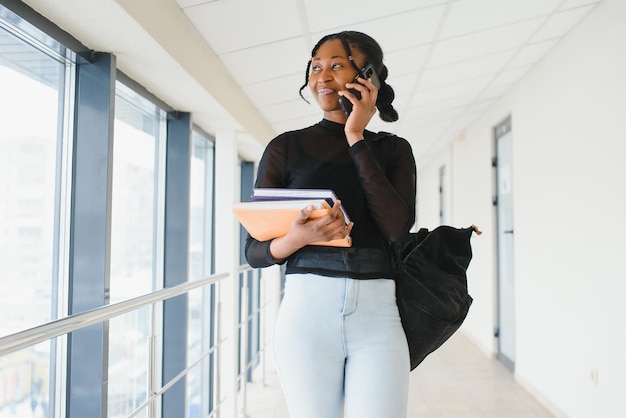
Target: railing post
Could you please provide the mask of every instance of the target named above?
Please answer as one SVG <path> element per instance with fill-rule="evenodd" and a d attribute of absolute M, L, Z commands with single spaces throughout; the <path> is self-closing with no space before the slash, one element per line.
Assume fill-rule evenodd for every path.
<path fill-rule="evenodd" d="M 157 392 L 157 364 L 156 341 L 156 335 L 152 335 L 148 337 L 148 347 L 149 351 L 148 358 L 148 368 L 147 391 L 147 396 L 149 397 L 153 395 Z M 155 400 L 151 400 L 149 404 L 148 409 L 148 418 L 157 418 Z M 154 305 L 152 305 L 152 310 L 154 310 Z"/>
<path fill-rule="evenodd" d="M 214 388 L 215 399 L 213 407 L 214 407 L 214 416 L 217 418 L 221 418 L 221 385 L 221 370 L 220 366 L 221 362 L 222 340 L 221 323 L 222 307 L 222 303 L 218 300 L 216 309 L 215 332 L 215 343 L 218 347 L 215 353 L 215 358 L 214 367 L 215 371 Z"/>
<path fill-rule="evenodd" d="M 268 300 L 267 302 L 266 280 L 264 279 L 264 275 L 259 272 L 260 278 L 260 298 L 261 302 L 259 323 L 260 321 L 260 328 L 259 335 L 261 355 L 261 365 L 262 383 L 264 387 L 266 384 L 266 348 L 267 344 L 266 339 L 266 330 L 267 308 Z"/>
<path fill-rule="evenodd" d="M 242 280 L 244 284 L 241 290 L 241 317 L 240 330 L 241 334 L 240 341 L 240 372 L 239 376 L 240 382 L 240 396 L 241 398 L 239 414 L 239 418 L 247 418 L 247 393 L 248 357 L 248 323 L 249 319 L 248 304 L 249 295 L 248 282 L 247 277 Z"/>

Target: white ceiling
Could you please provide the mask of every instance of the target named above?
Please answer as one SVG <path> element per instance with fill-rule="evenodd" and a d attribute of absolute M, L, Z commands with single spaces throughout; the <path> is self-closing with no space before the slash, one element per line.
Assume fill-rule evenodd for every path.
<path fill-rule="evenodd" d="M 300 128 L 316 122 L 321 118 L 321 112 L 312 100 L 309 106 L 299 97 L 298 91 L 304 80 L 304 71 L 313 46 L 324 34 L 346 30 L 358 30 L 373 36 L 382 46 L 389 71 L 388 83 L 395 89 L 396 97 L 394 104 L 400 115 L 400 120 L 392 124 L 384 123 L 376 116 L 368 128 L 395 132 L 411 141 L 417 160 L 425 159 L 462 134 L 468 125 L 514 84 L 602 0 L 386 0 L 341 1 L 337 0 L 175 0 L 182 10 L 246 94 L 276 132 Z"/>

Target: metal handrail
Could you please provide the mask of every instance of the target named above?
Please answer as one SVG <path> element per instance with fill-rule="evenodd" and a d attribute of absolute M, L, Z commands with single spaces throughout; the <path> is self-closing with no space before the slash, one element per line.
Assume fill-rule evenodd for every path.
<path fill-rule="evenodd" d="M 158 390 L 149 394 L 148 398 L 131 413 L 127 418 L 133 418 L 139 414 L 174 385 L 184 377 L 195 367 L 201 362 L 216 351 L 223 341 L 220 341 L 212 347 L 210 349 L 170 380 Z"/>
<path fill-rule="evenodd" d="M 67 334 L 71 332 L 99 322 L 104 321 L 154 303 L 162 301 L 188 292 L 193 289 L 211 284 L 229 276 L 229 273 L 219 273 L 203 279 L 186 282 L 172 287 L 163 289 L 131 299 L 104 306 L 49 322 L 45 324 L 0 338 L 0 356 Z"/>
<path fill-rule="evenodd" d="M 0 338 L 0 356 L 55 338 L 65 335 L 77 330 L 115 317 L 189 292 L 194 289 L 213 284 L 225 278 L 229 277 L 229 273 L 219 273 L 203 279 L 186 282 L 176 286 L 163 289 L 131 299 L 107 305 L 56 320 L 13 334 L 5 336 Z M 246 388 L 247 382 L 246 376 L 252 365 L 247 359 L 246 330 L 249 322 L 254 315 L 262 313 L 266 307 L 268 301 L 264 301 L 254 312 L 247 312 L 247 302 L 242 303 L 243 310 L 241 321 L 237 324 L 242 333 L 243 341 L 240 354 L 243 361 L 241 373 L 237 374 L 237 379 L 241 379 L 241 387 L 242 407 L 238 414 L 246 416 L 247 409 Z M 135 417 L 147 408 L 154 404 L 155 400 L 185 376 L 199 363 L 212 354 L 217 352 L 222 343 L 218 327 L 218 341 L 207 352 L 190 364 L 175 377 L 160 387 L 151 389 L 147 399 L 130 413 L 129 417 Z M 216 390 L 217 402 L 209 416 L 217 417 L 222 404 L 229 395 L 222 398 Z M 249 265 L 239 265 L 237 274 L 241 274 L 252 269 Z M 259 349 L 265 351 L 265 337 L 261 335 L 262 342 Z M 243 300 L 247 301 L 247 288 L 243 288 Z"/>

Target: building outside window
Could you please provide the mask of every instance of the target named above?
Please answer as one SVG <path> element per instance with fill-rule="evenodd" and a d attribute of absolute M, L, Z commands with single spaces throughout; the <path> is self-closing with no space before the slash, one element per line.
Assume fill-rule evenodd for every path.
<path fill-rule="evenodd" d="M 0 266 L 2 289 L 0 296 L 0 336 L 6 336 L 56 319 L 61 309 L 58 302 L 65 291 L 62 269 L 66 263 L 58 261 L 63 258 L 68 236 L 63 231 L 67 191 L 64 186 L 68 177 L 67 168 L 69 136 L 67 115 L 71 114 L 70 88 L 74 71 L 73 55 L 62 46 L 1 5 L 0 8 L 0 150 Z M 56 341 L 44 342 L 0 357 L 0 417 L 47 416 L 53 408 Z"/>
<path fill-rule="evenodd" d="M 213 211 L 214 181 L 214 142 L 206 135 L 194 129 L 192 136 L 192 148 L 190 182 L 189 275 L 189 280 L 203 279 L 214 273 L 213 260 Z M 188 366 L 195 364 L 187 378 L 187 418 L 207 417 L 214 408 L 213 383 L 215 377 L 213 365 L 214 354 L 207 355 L 215 343 L 214 335 L 215 305 L 215 285 L 192 290 L 189 294 L 187 357 Z"/>
<path fill-rule="evenodd" d="M 111 238 L 110 301 L 114 303 L 149 293 L 162 287 L 163 234 L 164 142 L 166 121 L 165 112 L 118 81 L 116 91 L 114 133 Z M 157 325 L 150 306 L 113 318 L 109 323 L 109 362 L 108 417 L 126 417 L 147 399 L 147 392 L 149 347 L 148 339 Z"/>

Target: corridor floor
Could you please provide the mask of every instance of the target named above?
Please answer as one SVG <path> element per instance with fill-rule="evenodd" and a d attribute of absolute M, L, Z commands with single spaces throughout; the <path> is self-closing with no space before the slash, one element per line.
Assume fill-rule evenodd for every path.
<path fill-rule="evenodd" d="M 411 374 L 408 414 L 408 418 L 550 418 L 554 416 L 539 403 L 515 381 L 512 374 L 498 361 L 489 359 L 462 333 L 458 332 L 438 350 L 432 354 L 417 368 Z M 255 376 L 255 382 L 248 385 L 247 398 L 247 418 L 288 418 L 286 406 L 275 371 L 271 365 L 271 353 L 267 353 L 268 363 L 265 385 Z"/>

